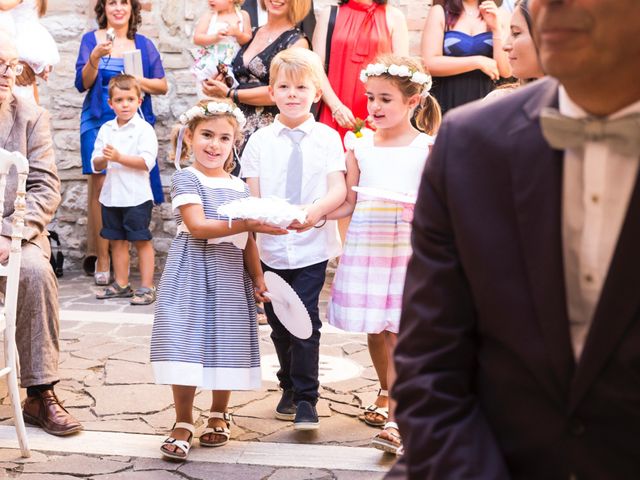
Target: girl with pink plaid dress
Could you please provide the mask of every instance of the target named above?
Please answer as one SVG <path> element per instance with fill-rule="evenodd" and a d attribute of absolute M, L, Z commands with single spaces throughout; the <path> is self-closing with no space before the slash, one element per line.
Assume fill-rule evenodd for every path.
<path fill-rule="evenodd" d="M 328 308 L 329 323 L 343 330 L 368 333 L 369 350 L 381 385 L 376 402 L 366 409 L 364 420 L 368 425 L 384 427 L 373 439 L 372 446 L 392 453 L 401 453 L 402 445 L 393 414 L 394 406 L 387 393 L 395 380 L 392 357 L 399 326 L 402 295 L 407 264 L 411 254 L 410 235 L 413 204 L 433 137 L 414 128 L 410 122 L 415 109 L 422 107 L 415 118 L 417 126 L 430 134 L 434 133 L 440 122 L 439 104 L 428 94 L 432 79 L 422 70 L 420 62 L 409 58 L 387 55 L 361 72 L 361 80 L 365 83 L 368 113 L 376 131 L 364 130 L 359 138 L 350 131 L 345 137 L 348 194 L 346 202 L 327 218 L 341 218 L 354 212 L 347 234 L 344 250 L 335 278 Z"/>

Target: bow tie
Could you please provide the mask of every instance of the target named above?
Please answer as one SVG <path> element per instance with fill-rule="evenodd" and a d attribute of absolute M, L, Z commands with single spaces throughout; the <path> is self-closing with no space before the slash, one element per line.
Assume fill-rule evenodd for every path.
<path fill-rule="evenodd" d="M 586 118 L 576 119 L 562 115 L 556 108 L 544 108 L 541 113 L 540 121 L 543 135 L 551 147 L 558 150 L 562 150 L 574 148 L 581 148 L 587 142 L 604 142 L 614 151 L 625 156 L 636 157 L 640 156 L 640 113 L 636 113 L 613 120 L 608 120 L 593 118 Z"/>

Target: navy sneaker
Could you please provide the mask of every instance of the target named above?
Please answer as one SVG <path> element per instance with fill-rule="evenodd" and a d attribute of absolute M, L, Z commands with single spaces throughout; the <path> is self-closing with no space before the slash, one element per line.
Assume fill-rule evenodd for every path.
<path fill-rule="evenodd" d="M 319 427 L 319 422 L 316 407 L 307 401 L 298 401 L 294 424 L 294 430 L 317 430 Z"/>
<path fill-rule="evenodd" d="M 275 417 L 280 420 L 289 421 L 294 421 L 296 414 L 296 406 L 293 400 L 294 395 L 294 391 L 290 389 L 284 389 L 281 398 L 276 408 Z"/>

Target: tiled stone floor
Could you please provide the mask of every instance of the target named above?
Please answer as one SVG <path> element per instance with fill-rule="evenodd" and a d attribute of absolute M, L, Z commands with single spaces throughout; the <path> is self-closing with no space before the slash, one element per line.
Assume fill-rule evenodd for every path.
<path fill-rule="evenodd" d="M 87 431 L 129 434 L 165 435 L 174 421 L 170 387 L 154 385 L 148 359 L 153 307 L 133 307 L 123 299 L 104 301 L 95 300 L 96 287 L 91 284 L 91 278 L 67 272 L 60 282 L 61 330 L 60 384 L 55 388 L 66 408 L 82 421 Z M 294 431 L 291 423 L 275 420 L 273 413 L 279 394 L 271 371 L 265 371 L 262 390 L 232 393 L 231 406 L 233 412 L 232 437 L 234 444 L 247 446 L 244 442 L 262 442 L 266 445 L 279 444 L 285 449 L 292 445 L 318 445 L 367 448 L 356 451 L 370 453 L 367 447 L 376 430 L 361 422 L 362 407 L 374 401 L 378 385 L 366 346 L 366 335 L 348 334 L 326 327 L 321 340 L 321 354 L 324 360 L 320 400 L 318 406 L 322 428 L 311 435 Z M 0 450 L 0 476 L 41 479 L 96 478 L 121 479 L 207 478 L 324 479 L 342 478 L 347 479 L 381 478 L 380 465 L 386 468 L 394 461 L 380 454 L 380 462 L 373 462 L 371 471 L 359 473 L 350 469 L 332 469 L 331 458 L 327 458 L 327 468 L 292 468 L 263 465 L 234 464 L 204 459 L 179 465 L 152 458 L 110 456 L 108 445 L 100 455 L 82 453 L 56 454 L 56 441 L 64 441 L 50 437 L 52 451 L 44 452 L 37 450 L 27 462 L 17 461 L 16 450 Z M 199 392 L 195 403 L 196 415 L 201 414 L 196 426 L 202 427 L 211 398 L 209 392 Z M 11 425 L 6 388 L 0 385 L 0 417 L 5 425 Z M 275 353 L 269 337 L 269 327 L 260 328 L 261 355 L 268 356 Z M 345 359 L 357 376 L 336 381 L 332 374 Z M 321 307 L 324 312 L 328 291 L 328 284 L 323 293 Z M 291 466 L 298 466 L 300 459 L 292 458 Z M 218 449 L 217 455 L 224 454 L 224 449 Z"/>

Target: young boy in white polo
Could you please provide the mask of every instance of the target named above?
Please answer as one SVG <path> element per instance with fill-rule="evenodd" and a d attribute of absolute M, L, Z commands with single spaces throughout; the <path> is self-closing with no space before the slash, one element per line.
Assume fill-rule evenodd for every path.
<path fill-rule="evenodd" d="M 125 74 L 120 74 L 111 79 L 108 86 L 109 104 L 116 114 L 116 118 L 105 123 L 100 129 L 96 140 L 92 157 L 92 167 L 95 174 L 107 168 L 106 178 L 99 199 L 102 206 L 103 228 L 99 234 L 110 242 L 115 281 L 102 292 L 96 295 L 98 299 L 121 298 L 131 298 L 130 303 L 134 305 L 148 305 L 155 301 L 156 295 L 153 279 L 155 257 L 149 228 L 153 203 L 153 197 L 149 181 L 149 173 L 155 165 L 158 147 L 157 137 L 153 128 L 136 113 L 142 101 L 142 92 L 135 78 Z M 129 242 L 134 244 L 138 254 L 141 286 L 134 291 L 129 284 Z"/>
<path fill-rule="evenodd" d="M 326 215 L 342 204 L 346 196 L 344 152 L 339 134 L 328 126 L 315 121 L 309 109 L 321 96 L 322 63 L 316 53 L 300 48 L 290 48 L 279 53 L 271 63 L 269 92 L 280 111 L 272 124 L 257 131 L 251 136 L 244 150 L 241 161 L 241 176 L 245 178 L 253 195 L 285 198 L 290 203 L 304 206 L 308 217 L 304 225 L 298 224 L 289 226 L 299 232 L 281 236 L 258 235 L 258 245 L 264 271 L 274 271 L 290 284 L 304 303 L 312 320 L 313 333 L 309 339 L 303 340 L 291 335 L 283 326 L 269 303 L 264 305 L 280 364 L 278 377 L 283 393 L 276 410 L 276 418 L 283 420 L 294 420 L 294 428 L 300 430 L 318 429 L 319 423 L 315 406 L 319 395 L 318 366 L 321 322 L 319 316 L 318 301 L 324 282 L 328 259 L 341 255 L 341 245 L 336 221 L 326 221 Z"/>

